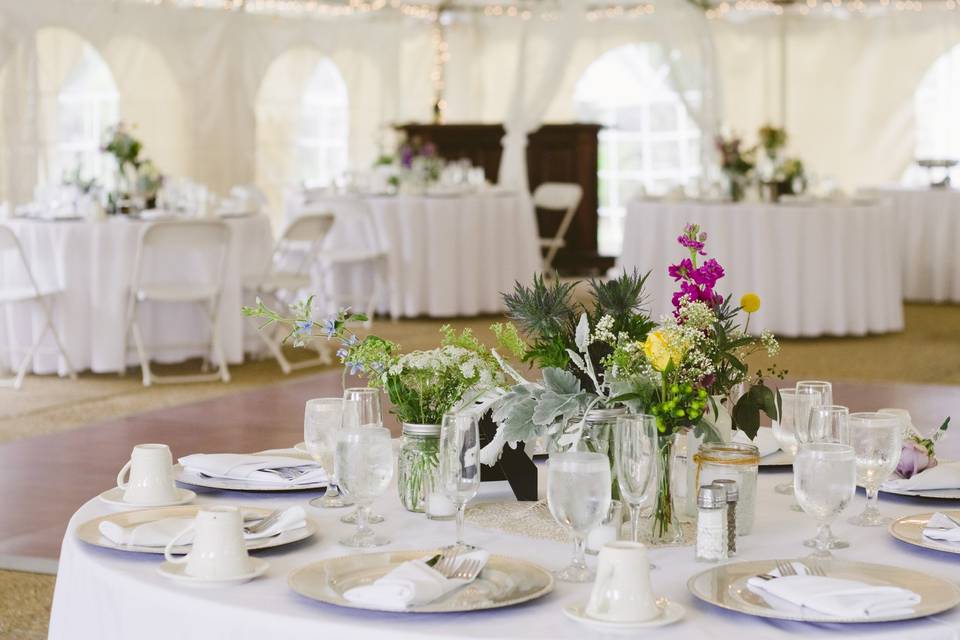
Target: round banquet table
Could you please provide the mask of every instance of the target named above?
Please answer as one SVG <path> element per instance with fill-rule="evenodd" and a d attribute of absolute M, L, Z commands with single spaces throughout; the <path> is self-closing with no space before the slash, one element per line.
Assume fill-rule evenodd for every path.
<path fill-rule="evenodd" d="M 897 218 L 899 243 L 903 268 L 904 298 L 909 301 L 926 302 L 949 302 L 960 303 L 960 252 L 956 251 L 960 243 L 960 191 L 952 189 L 916 188 L 879 188 L 868 192 L 889 201 Z"/>
<path fill-rule="evenodd" d="M 735 303 L 747 292 L 756 292 L 762 300 L 761 308 L 751 320 L 751 331 L 770 330 L 781 336 L 858 335 L 899 331 L 904 327 L 899 251 L 896 227 L 892 211 L 882 203 L 856 204 L 817 203 L 801 204 L 665 202 L 633 202 L 628 208 L 625 224 L 623 251 L 616 268 L 623 270 L 653 271 L 647 283 L 655 318 L 672 311 L 671 298 L 678 285 L 667 275 L 667 267 L 687 256 L 676 240 L 687 223 L 698 223 L 708 235 L 706 252 L 723 266 L 727 275 L 717 284 L 719 293 L 732 296 Z"/>
<path fill-rule="evenodd" d="M 529 198 L 523 195 L 490 191 L 455 195 L 332 196 L 310 201 L 306 210 L 332 210 L 337 217 L 325 247 L 335 252 L 377 249 L 387 252 L 387 280 L 391 302 L 382 302 L 378 310 L 402 317 L 430 316 L 435 317 L 470 316 L 503 311 L 500 292 L 512 290 L 515 281 L 528 282 L 541 267 L 536 221 Z M 370 285 L 369 267 L 341 268 L 335 270 L 334 291 L 354 291 Z M 364 225 L 364 216 L 373 223 Z"/>
<path fill-rule="evenodd" d="M 319 523 L 319 533 L 311 540 L 255 554 L 271 563 L 266 575 L 249 583 L 222 588 L 195 588 L 170 581 L 156 573 L 163 556 L 121 552 L 89 546 L 77 539 L 75 530 L 80 523 L 109 512 L 108 506 L 95 499 L 82 506 L 70 521 L 63 541 L 50 626 L 50 639 L 149 640 L 248 640 L 345 637 L 354 640 L 469 638 L 497 640 L 601 637 L 597 632 L 565 618 L 561 609 L 588 597 L 591 585 L 559 583 L 550 595 L 518 607 L 464 614 L 411 614 L 370 612 L 325 605 L 300 596 L 287 587 L 287 576 L 294 570 L 321 559 L 357 553 L 336 543 L 352 528 L 338 521 L 344 510 L 306 509 Z M 932 618 L 886 624 L 818 625 L 760 619 L 725 611 L 694 599 L 685 588 L 687 579 L 710 566 L 695 562 L 693 547 L 652 550 L 651 559 L 660 567 L 651 573 L 654 592 L 684 605 L 687 616 L 676 624 L 646 632 L 662 640 L 684 640 L 707 637 L 721 640 L 835 637 L 898 640 L 912 636 L 926 640 L 955 640 L 960 626 L 960 608 Z M 773 486 L 790 475 L 763 471 L 758 489 L 756 525 L 752 534 L 739 539 L 739 561 L 807 556 L 808 550 L 800 543 L 816 531 L 812 518 L 789 510 L 790 497 L 774 493 Z M 836 554 L 840 559 L 888 564 L 921 571 L 949 580 L 956 580 L 956 556 L 909 547 L 894 540 L 883 528 L 855 528 L 838 519 L 834 531 L 852 542 L 851 547 Z M 450 543 L 455 530 L 453 522 L 434 522 L 402 510 L 393 487 L 375 506 L 387 519 L 375 527 L 394 541 L 380 550 L 425 550 Z M 569 561 L 571 546 L 473 527 L 467 522 L 466 540 L 497 553 L 527 559 L 556 570 Z M 264 495 L 214 492 L 200 495 L 201 505 L 216 502 L 273 508 L 305 503 L 311 494 Z M 900 515 L 935 510 L 929 503 L 896 502 L 885 496 L 880 500 L 883 513 Z M 505 483 L 484 483 L 479 499 L 509 499 Z M 860 492 L 842 518 L 860 511 L 865 500 Z M 546 484 L 541 464 L 541 494 Z"/>
<path fill-rule="evenodd" d="M 53 319 L 74 368 L 79 371 L 114 372 L 138 361 L 132 348 L 125 358 L 123 353 L 127 303 L 139 237 L 149 223 L 125 217 L 116 217 L 103 221 L 50 221 L 17 219 L 2 222 L 17 234 L 40 289 L 62 291 L 53 301 Z M 225 355 L 230 363 L 243 362 L 245 319 L 241 315 L 243 279 L 260 275 L 269 261 L 273 245 L 271 225 L 265 214 L 225 218 L 232 232 L 220 308 L 220 333 Z M 146 303 L 139 311 L 144 338 L 159 362 L 173 362 L 206 354 L 207 326 L 201 311 L 194 305 Z M 36 332 L 42 330 L 41 314 L 35 307 L 20 303 L 0 309 L 0 343 L 15 350 L 13 358 L 22 358 L 22 349 L 33 343 Z M 183 261 L 172 255 L 144 262 L 145 275 L 180 273 L 187 279 L 197 270 L 211 268 L 201 261 Z M 40 374 L 66 371 L 49 335 L 45 342 L 46 347 L 33 358 L 32 373 Z M 162 345 L 188 345 L 165 350 Z M 0 359 L 10 355 L 0 351 Z"/>

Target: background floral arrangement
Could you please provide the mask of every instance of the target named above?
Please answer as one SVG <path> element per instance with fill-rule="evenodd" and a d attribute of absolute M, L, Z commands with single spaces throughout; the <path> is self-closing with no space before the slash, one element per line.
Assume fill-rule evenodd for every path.
<path fill-rule="evenodd" d="M 134 195 L 144 198 L 147 208 L 151 208 L 164 178 L 152 161 L 141 156 L 144 144 L 133 135 L 122 122 L 113 127 L 108 128 L 105 135 L 106 140 L 101 150 L 113 156 L 118 166 L 118 181 L 115 192 L 109 195 L 109 209 L 116 213 L 119 209 L 119 200 Z"/>

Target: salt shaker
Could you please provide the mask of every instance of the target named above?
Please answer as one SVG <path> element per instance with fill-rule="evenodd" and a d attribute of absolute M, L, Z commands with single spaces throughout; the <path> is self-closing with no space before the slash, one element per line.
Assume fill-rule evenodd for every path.
<path fill-rule="evenodd" d="M 700 486 L 697 503 L 698 507 L 697 533 L 696 540 L 696 560 L 703 562 L 715 562 L 727 558 L 726 523 L 727 495 L 724 487 L 716 485 Z"/>
<path fill-rule="evenodd" d="M 739 495 L 738 485 L 734 479 L 718 479 L 713 481 L 713 486 L 720 486 L 725 490 L 726 494 L 727 510 L 726 514 L 727 522 L 727 552 L 730 557 L 735 556 L 737 552 L 736 544 L 737 528 L 736 512 Z"/>

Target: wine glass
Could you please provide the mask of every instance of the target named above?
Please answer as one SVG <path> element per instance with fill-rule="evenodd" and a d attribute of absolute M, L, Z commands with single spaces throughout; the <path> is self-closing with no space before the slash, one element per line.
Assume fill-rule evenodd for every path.
<path fill-rule="evenodd" d="M 822 404 L 833 404 L 832 383 L 825 381 L 807 380 L 797 382 L 795 387 L 799 394 L 808 391 L 818 391 L 821 395 L 823 400 Z"/>
<path fill-rule="evenodd" d="M 338 432 L 335 456 L 335 466 L 341 490 L 358 505 L 357 514 L 357 529 L 353 535 L 340 541 L 344 546 L 366 548 L 384 545 L 390 541 L 374 534 L 368 525 L 369 505 L 388 488 L 394 472 L 393 448 L 389 430 L 382 427 L 358 427 L 349 429 L 343 429 Z"/>
<path fill-rule="evenodd" d="M 366 387 L 345 388 L 344 395 L 344 400 L 356 402 L 359 408 L 358 423 L 360 427 L 382 427 L 382 416 L 379 390 L 374 388 Z M 341 522 L 354 525 L 357 521 L 357 511 L 355 510 L 341 518 Z M 368 524 L 378 524 L 383 522 L 383 516 L 369 511 L 368 516 Z"/>
<path fill-rule="evenodd" d="M 343 427 L 352 428 L 358 426 L 359 404 L 353 401 L 346 401 L 341 398 L 314 398 L 306 402 L 304 416 L 304 440 L 308 453 L 328 473 L 328 485 L 323 497 L 315 498 L 308 503 L 312 506 L 323 508 L 337 508 L 351 505 L 339 494 L 334 473 L 334 456 L 336 445 L 336 434 Z"/>
<path fill-rule="evenodd" d="M 829 389 L 829 384 L 817 381 L 800 382 L 795 386 L 794 403 L 794 425 L 800 444 L 804 443 L 803 434 L 809 423 L 810 412 L 814 407 L 832 404 L 832 393 Z"/>
<path fill-rule="evenodd" d="M 850 444 L 850 439 L 848 421 L 849 412 L 846 407 L 838 405 L 820 405 L 809 410 L 809 417 L 805 426 L 797 429 L 796 433 L 799 444 L 821 443 Z M 849 548 L 849 543 L 833 535 L 828 525 L 827 527 L 827 538 L 831 549 Z M 814 541 L 808 541 L 812 547 Z M 801 510 L 798 505 L 797 511 Z"/>
<path fill-rule="evenodd" d="M 574 540 L 574 551 L 571 564 L 554 575 L 562 581 L 583 583 L 593 581 L 595 573 L 585 564 L 585 539 L 589 531 L 601 523 L 608 510 L 611 497 L 611 476 L 608 455 L 579 451 L 551 454 L 548 464 L 548 505 L 551 513 L 557 522 L 572 533 Z"/>
<path fill-rule="evenodd" d="M 466 504 L 477 494 L 480 485 L 479 440 L 479 429 L 480 413 L 466 411 L 465 412 L 445 414 L 442 419 L 439 452 L 439 486 L 447 498 L 456 505 L 456 546 L 468 547 L 464 541 L 463 530 Z"/>
<path fill-rule="evenodd" d="M 830 522 L 845 509 L 852 499 L 856 485 L 856 469 L 854 449 L 849 445 L 833 443 L 802 444 L 795 460 L 795 495 L 804 512 L 818 520 L 818 531 L 815 539 L 803 542 L 807 546 L 813 546 L 816 550 L 813 555 L 819 557 L 831 557 L 831 541 Z"/>
<path fill-rule="evenodd" d="M 856 458 L 856 468 L 857 482 L 866 488 L 867 502 L 863 512 L 848 521 L 854 525 L 866 527 L 887 525 L 891 522 L 891 518 L 880 515 L 878 507 L 878 494 L 880 486 L 897 467 L 901 455 L 903 436 L 901 419 L 894 415 L 864 412 L 850 414 L 850 435 Z"/>
<path fill-rule="evenodd" d="M 654 475 L 657 451 L 657 432 L 656 418 L 650 415 L 641 414 L 637 415 L 618 416 L 616 424 L 614 444 L 616 476 L 621 496 L 629 504 L 631 521 L 630 533 L 632 542 L 639 542 L 639 531 L 642 506 L 649 495 L 648 488 Z"/>
<path fill-rule="evenodd" d="M 773 434 L 781 449 L 792 457 L 796 456 L 799 444 L 796 434 L 795 412 L 796 392 L 795 388 L 782 388 L 778 390 L 781 401 L 778 408 L 778 418 L 772 421 Z M 780 494 L 793 495 L 793 481 L 788 481 L 775 486 L 775 491 Z"/>

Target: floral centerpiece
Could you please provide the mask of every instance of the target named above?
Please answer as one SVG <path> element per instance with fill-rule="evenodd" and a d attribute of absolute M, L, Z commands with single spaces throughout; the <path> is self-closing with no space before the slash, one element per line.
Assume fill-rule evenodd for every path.
<path fill-rule="evenodd" d="M 382 155 L 375 164 L 377 168 L 387 168 L 392 171 L 388 181 L 391 186 L 402 189 L 423 189 L 439 180 L 446 162 L 439 156 L 436 146 L 430 142 L 425 142 L 417 136 L 401 140 L 394 155 Z"/>
<path fill-rule="evenodd" d="M 728 137 L 719 135 L 714 139 L 717 150 L 720 155 L 721 169 L 728 181 L 729 196 L 735 203 L 743 199 L 751 174 L 755 167 L 754 148 L 744 148 L 742 139 L 735 135 Z"/>
<path fill-rule="evenodd" d="M 106 140 L 101 150 L 114 157 L 117 164 L 117 177 L 116 190 L 108 195 L 108 209 L 113 213 L 123 212 L 125 206 L 122 202 L 136 196 L 143 199 L 145 208 L 155 207 L 157 193 L 163 182 L 163 177 L 152 162 L 141 155 L 143 144 L 138 138 L 134 137 L 130 131 L 122 122 L 113 127 L 108 128 L 106 132 Z"/>
<path fill-rule="evenodd" d="M 766 124 L 759 129 L 758 134 L 759 143 L 766 155 L 771 160 L 776 160 L 779 155 L 786 146 L 788 139 L 787 131 L 784 128 Z"/>

